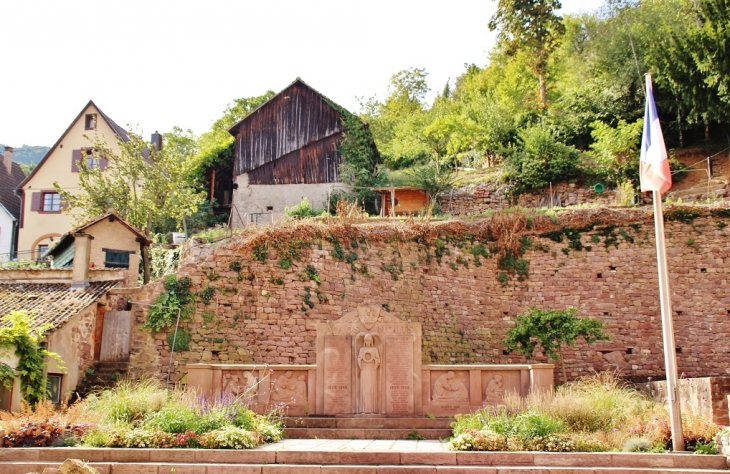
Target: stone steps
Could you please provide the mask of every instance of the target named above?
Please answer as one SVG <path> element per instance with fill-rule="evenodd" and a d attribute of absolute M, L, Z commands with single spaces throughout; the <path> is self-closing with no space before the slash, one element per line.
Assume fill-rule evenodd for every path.
<path fill-rule="evenodd" d="M 534 466 L 464 466 L 418 465 L 310 465 L 306 466 L 289 464 L 264 465 L 238 464 L 217 464 L 213 463 L 199 464 L 156 463 L 88 463 L 101 474 L 282 474 L 289 474 L 295 472 L 299 474 L 470 474 L 626 474 L 726 474 L 728 470 L 679 468 L 585 467 Z M 0 463 L 3 474 L 16 474 L 43 473 L 46 468 L 58 468 L 61 463 Z"/>
<path fill-rule="evenodd" d="M 682 198 L 683 200 L 692 199 L 705 199 L 712 196 L 719 197 L 727 195 L 727 183 L 723 182 L 715 182 L 708 185 L 698 186 L 679 191 L 671 191 L 666 195 L 673 199 Z"/>
<path fill-rule="evenodd" d="M 421 417 L 399 418 L 375 417 L 288 417 L 286 423 L 285 437 L 289 438 L 308 439 L 352 439 L 387 440 L 426 439 L 431 440 L 446 439 L 452 435 L 451 424 L 455 419 L 451 418 L 435 418 Z"/>
<path fill-rule="evenodd" d="M 103 474 L 129 474 L 133 473 L 166 474 L 214 474 L 241 473 L 274 474 L 296 472 L 300 474 L 342 473 L 346 474 L 467 473 L 515 474 L 520 473 L 546 474 L 569 473 L 579 474 L 678 473 L 727 473 L 726 457 L 717 455 L 626 453 L 554 453 L 532 452 L 448 452 L 446 443 L 435 441 L 308 440 L 288 440 L 248 450 L 143 449 L 75 448 L 0 448 L 0 472 L 4 474 L 25 474 L 29 472 L 41 472 L 46 467 L 56 468 L 67 458 L 86 460 Z"/>

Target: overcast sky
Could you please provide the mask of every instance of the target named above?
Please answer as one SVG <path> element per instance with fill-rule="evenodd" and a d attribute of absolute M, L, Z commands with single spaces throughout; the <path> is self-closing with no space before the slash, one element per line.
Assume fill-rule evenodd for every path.
<path fill-rule="evenodd" d="M 203 134 L 233 99 L 262 94 L 269 89 L 278 92 L 298 77 L 350 111 L 358 111 L 358 98 L 384 97 L 390 76 L 410 67 L 426 68 L 430 88 L 438 90 L 461 74 L 467 62 L 483 66 L 495 39 L 486 26 L 497 4 L 488 0 L 413 1 L 397 0 L 336 1 L 318 0 L 199 1 L 127 0 L 117 2 L 93 0 L 3 0 L 0 4 L 2 73 L 0 77 L 0 143 L 18 147 L 22 144 L 52 146 L 90 98 L 119 125 L 129 125 L 146 136 L 157 130 L 164 133 L 176 125 Z M 602 0 L 563 0 L 563 12 L 593 11 Z"/>

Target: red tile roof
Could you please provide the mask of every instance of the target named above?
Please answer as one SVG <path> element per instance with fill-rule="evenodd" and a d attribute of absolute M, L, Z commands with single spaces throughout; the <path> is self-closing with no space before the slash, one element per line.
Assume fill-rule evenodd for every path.
<path fill-rule="evenodd" d="M 35 313 L 36 319 L 33 326 L 38 327 L 50 323 L 53 327 L 52 331 L 62 326 L 73 316 L 101 298 L 121 281 L 104 281 L 102 282 L 92 282 L 85 290 L 70 290 L 71 283 L 0 283 L 0 316 L 4 316 L 15 310 L 24 310 Z M 0 321 L 0 327 L 6 327 L 10 325 L 7 321 Z"/>

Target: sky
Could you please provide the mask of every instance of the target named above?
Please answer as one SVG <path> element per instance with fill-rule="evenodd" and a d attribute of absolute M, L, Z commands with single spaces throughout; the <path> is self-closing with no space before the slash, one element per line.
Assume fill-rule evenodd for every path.
<path fill-rule="evenodd" d="M 298 77 L 335 102 L 357 113 L 360 101 L 372 97 L 385 98 L 390 76 L 407 68 L 425 68 L 433 93 L 463 73 L 465 64 L 485 65 L 496 36 L 486 27 L 498 4 L 489 0 L 412 1 L 408 0 L 337 0 L 234 0 L 127 0 L 116 2 L 93 0 L 18 0 L 1 2 L 2 37 L 0 44 L 3 72 L 0 76 L 0 143 L 16 147 L 27 145 L 52 146 L 90 99 L 117 123 L 146 136 L 157 130 L 167 132 L 177 125 L 198 135 L 206 131 L 234 99 L 281 91 Z M 563 0 L 562 14 L 594 10 L 601 6 L 602 0 Z"/>

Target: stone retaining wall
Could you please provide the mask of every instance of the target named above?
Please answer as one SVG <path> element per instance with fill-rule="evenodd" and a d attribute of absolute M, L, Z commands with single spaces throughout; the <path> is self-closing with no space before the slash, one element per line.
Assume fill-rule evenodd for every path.
<path fill-rule="evenodd" d="M 641 214 L 633 224 L 616 224 L 614 228 L 600 227 L 581 236 L 583 251 L 572 250 L 567 243 L 532 235 L 532 246 L 525 254 L 530 276 L 523 282 L 496 267 L 498 259 L 473 256 L 479 242 L 436 240 L 407 241 L 408 228 L 392 231 L 395 238 L 370 242 L 363 227 L 361 242 L 338 242 L 339 252 L 327 239 L 316 239 L 301 249 L 288 270 L 282 269 L 282 257 L 271 244 L 264 262 L 252 260 L 250 250 L 237 250 L 246 240 L 240 236 L 198 254 L 200 261 L 184 263 L 179 276 L 190 276 L 194 291 L 202 293 L 207 286 L 215 289 L 207 305 L 198 298 L 192 321 L 184 321 L 182 326 L 192 334 L 190 350 L 175 355 L 172 381 L 184 379 L 186 363 L 231 363 L 316 364 L 316 324 L 337 319 L 363 304 L 378 304 L 403 320 L 422 323 L 422 363 L 427 364 L 526 363 L 520 355 L 504 353 L 503 337 L 518 315 L 531 306 L 550 308 L 579 307 L 581 316 L 600 319 L 612 340 L 588 346 L 581 342 L 564 352 L 569 379 L 611 369 L 634 381 L 663 378 L 663 357 L 653 224 L 649 215 Z M 689 377 L 728 375 L 730 348 L 730 300 L 728 276 L 730 265 L 730 243 L 724 228 L 726 219 L 704 217 L 690 223 L 666 222 L 668 264 L 675 316 L 678 369 Z M 165 374 L 170 354 L 163 333 L 154 335 L 140 328 L 148 308 L 135 305 L 136 321 L 133 338 L 131 365 L 139 370 Z M 159 282 L 143 288 L 139 300 L 152 301 L 162 288 Z M 549 362 L 539 352 L 531 362 Z M 476 221 L 462 225 L 476 227 L 482 224 Z M 556 367 L 556 381 L 562 378 Z"/>
<path fill-rule="evenodd" d="M 468 186 L 445 193 L 438 197 L 442 212 L 454 215 L 463 215 L 478 214 L 490 210 L 504 209 L 513 206 L 512 198 L 507 194 L 511 187 L 503 184 L 483 183 L 475 186 Z M 589 203 L 600 205 L 609 205 L 615 202 L 615 190 L 607 190 L 602 193 L 596 193 L 592 186 L 579 186 L 573 183 L 560 183 L 552 186 L 552 203 L 550 199 L 550 188 L 519 195 L 516 203 L 523 207 L 532 208 L 570 206 Z"/>

